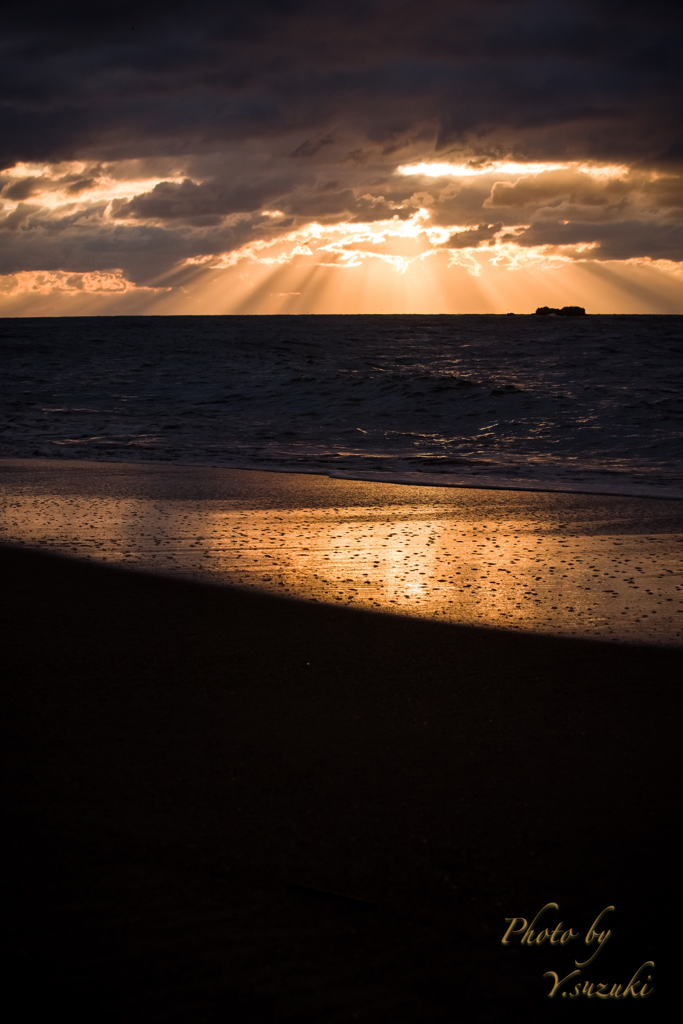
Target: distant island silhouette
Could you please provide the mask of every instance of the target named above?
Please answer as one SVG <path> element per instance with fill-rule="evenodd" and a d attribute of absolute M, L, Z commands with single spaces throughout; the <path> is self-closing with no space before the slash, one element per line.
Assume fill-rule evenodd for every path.
<path fill-rule="evenodd" d="M 576 306 L 566 306 L 561 308 L 555 308 L 544 306 L 536 309 L 535 315 L 549 315 L 572 316 L 577 316 L 586 315 L 585 308 Z"/>

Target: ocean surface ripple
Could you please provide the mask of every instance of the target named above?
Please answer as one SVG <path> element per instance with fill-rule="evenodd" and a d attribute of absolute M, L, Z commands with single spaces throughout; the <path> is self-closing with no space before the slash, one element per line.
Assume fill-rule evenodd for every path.
<path fill-rule="evenodd" d="M 683 316 L 590 316 L 579 318 L 519 316 L 361 315 L 351 316 L 100 317 L 7 319 L 0 321 L 2 360 L 2 456 L 180 463 L 320 473 L 369 479 L 683 496 Z"/>

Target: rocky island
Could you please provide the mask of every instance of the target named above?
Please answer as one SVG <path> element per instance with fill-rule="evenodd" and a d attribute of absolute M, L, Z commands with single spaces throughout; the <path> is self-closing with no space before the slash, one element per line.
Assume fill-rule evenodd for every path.
<path fill-rule="evenodd" d="M 581 316 L 586 315 L 585 308 L 576 306 L 566 306 L 561 308 L 553 308 L 545 306 L 536 308 L 535 315 L 548 315 L 571 316 Z"/>

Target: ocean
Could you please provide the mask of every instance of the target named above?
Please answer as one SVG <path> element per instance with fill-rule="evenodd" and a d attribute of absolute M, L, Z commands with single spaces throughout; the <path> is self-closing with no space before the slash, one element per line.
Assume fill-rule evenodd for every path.
<path fill-rule="evenodd" d="M 683 498 L 683 316 L 332 315 L 328 316 L 218 316 L 30 318 L 0 320 L 2 424 L 0 455 L 7 457 L 170 463 L 312 473 L 367 480 Z"/>

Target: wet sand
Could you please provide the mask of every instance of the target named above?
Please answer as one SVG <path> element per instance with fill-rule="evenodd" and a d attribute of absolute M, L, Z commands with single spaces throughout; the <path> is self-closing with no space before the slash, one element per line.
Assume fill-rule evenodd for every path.
<path fill-rule="evenodd" d="M 0 476 L 5 508 L 0 540 L 123 566 L 313 600 L 374 609 L 403 615 L 517 630 L 655 644 L 683 644 L 683 504 L 679 501 L 592 495 L 490 491 L 341 480 L 318 476 L 161 465 L 104 464 L 37 460 L 1 460 Z"/>
<path fill-rule="evenodd" d="M 343 481 L 220 471 L 76 469 L 69 475 L 42 464 L 52 481 L 20 466 L 6 495 L 36 517 L 25 527 L 62 544 L 69 508 L 76 559 L 12 547 L 0 548 L 4 635 L 3 707 L 5 932 L 11 937 L 7 996 L 18 993 L 26 1022 L 60 1011 L 76 1022 L 269 1024 L 273 1022 L 530 1022 L 563 1019 L 602 1004 L 596 997 L 548 998 L 554 970 L 562 979 L 594 951 L 583 942 L 593 920 L 607 907 L 612 937 L 579 980 L 625 987 L 641 965 L 654 960 L 652 998 L 620 1000 L 618 1014 L 661 1020 L 673 977 L 680 852 L 678 820 L 682 646 L 615 643 L 435 621 L 436 597 L 423 614 L 388 615 L 339 602 L 287 599 L 263 592 L 258 575 L 268 554 L 292 566 L 290 581 L 310 578 L 294 528 L 272 536 L 308 488 L 307 522 L 319 544 L 332 523 L 345 522 L 315 555 L 349 569 L 362 550 L 375 554 L 374 594 L 399 537 L 420 574 L 457 518 L 472 552 L 484 548 L 490 568 L 506 522 L 515 522 L 519 544 L 494 566 L 512 570 L 514 552 L 529 546 L 528 575 L 554 542 L 571 566 L 560 578 L 585 581 L 578 546 L 673 537 L 680 504 L 556 496 L 460 493 L 440 504 L 436 491 L 427 516 L 407 487 L 391 499 L 392 528 L 382 524 L 384 484 L 372 493 Z M 81 538 L 118 501 L 107 550 L 152 551 L 140 542 L 153 511 L 184 570 L 166 577 L 104 565 Z M 182 574 L 199 563 L 194 527 L 171 512 L 180 499 L 185 517 L 215 501 L 217 538 L 207 549 L 212 561 L 252 557 L 258 568 L 237 587 L 192 581 Z M 532 918 L 551 901 L 543 922 L 579 933 L 569 946 L 501 944 L 509 917 Z M 649 589 L 672 564 L 638 560 Z M 241 540 L 221 548 L 227 515 L 241 517 Z M 600 570 L 630 556 L 609 549 Z M 51 513 L 55 533 L 40 532 Z M 365 543 L 371 525 L 382 539 Z M 124 551 L 114 560 L 130 568 Z"/>

